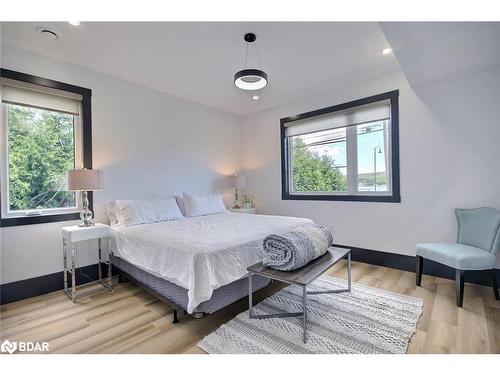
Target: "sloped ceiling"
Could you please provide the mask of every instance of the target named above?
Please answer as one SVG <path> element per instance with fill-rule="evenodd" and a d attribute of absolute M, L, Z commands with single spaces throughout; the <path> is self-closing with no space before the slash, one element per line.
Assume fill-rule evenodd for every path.
<path fill-rule="evenodd" d="M 500 65 L 500 22 L 391 22 L 379 24 L 387 40 L 391 46 L 402 70 L 411 84 L 417 86 L 427 82 L 448 78 Z"/>

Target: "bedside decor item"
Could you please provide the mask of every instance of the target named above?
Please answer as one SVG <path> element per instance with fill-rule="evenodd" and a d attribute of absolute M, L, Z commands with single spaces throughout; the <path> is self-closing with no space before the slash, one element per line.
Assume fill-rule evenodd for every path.
<path fill-rule="evenodd" d="M 252 198 L 246 194 L 244 194 L 241 198 L 240 200 L 240 204 L 242 208 L 246 209 L 250 209 L 255 208 L 254 203 Z"/>
<path fill-rule="evenodd" d="M 247 68 L 249 44 L 255 42 L 257 36 L 253 33 L 248 33 L 244 35 L 244 41 L 246 42 L 245 65 L 245 69 L 239 71 L 234 74 L 234 82 L 235 86 L 243 90 L 249 90 L 247 91 L 258 90 L 264 88 L 268 83 L 268 75 L 263 71 L 259 69 L 249 69 Z M 257 58 L 259 56 L 257 50 Z M 260 66 L 260 58 L 258 62 Z"/>
<path fill-rule="evenodd" d="M 239 203 L 239 194 L 238 189 L 243 189 L 246 185 L 246 180 L 245 175 L 239 175 L 237 174 L 229 177 L 229 181 L 230 187 L 235 188 L 235 196 L 233 209 L 237 209 L 241 208 L 240 204 Z"/>
<path fill-rule="evenodd" d="M 68 190 L 75 191 L 82 191 L 83 210 L 81 211 L 80 216 L 82 220 L 81 227 L 86 227 L 94 225 L 91 221 L 93 214 L 89 208 L 88 191 L 93 191 L 103 189 L 103 172 L 100 170 L 84 169 L 78 170 L 70 170 L 67 174 L 67 178 Z"/>

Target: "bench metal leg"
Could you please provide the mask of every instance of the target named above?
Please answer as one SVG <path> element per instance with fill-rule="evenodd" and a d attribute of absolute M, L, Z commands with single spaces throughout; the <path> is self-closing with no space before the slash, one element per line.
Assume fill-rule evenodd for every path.
<path fill-rule="evenodd" d="M 306 343 L 307 339 L 307 289 L 305 284 L 303 287 L 303 295 L 302 299 L 303 305 L 303 342 Z"/>
<path fill-rule="evenodd" d="M 347 288 L 343 289 L 327 290 L 311 291 L 307 291 L 308 296 L 309 295 L 328 294 L 351 292 L 352 286 L 351 262 L 351 255 L 349 252 L 347 256 L 348 268 L 348 284 Z"/>
<path fill-rule="evenodd" d="M 347 255 L 348 269 L 348 284 L 346 289 L 310 291 L 307 291 L 307 285 L 302 285 L 302 311 L 298 312 L 289 312 L 281 313 L 263 314 L 255 315 L 253 312 L 253 293 L 252 282 L 253 272 L 248 272 L 248 278 L 249 292 L 248 296 L 249 300 L 249 319 L 256 319 L 278 318 L 285 317 L 302 317 L 303 323 L 303 342 L 307 344 L 307 295 L 312 295 L 336 293 L 351 292 L 352 286 L 351 261 L 351 254 L 350 251 Z"/>
<path fill-rule="evenodd" d="M 348 256 L 348 292 L 351 292 L 351 278 L 352 280 L 351 273 L 351 252 L 349 252 L 347 258 Z"/>
<path fill-rule="evenodd" d="M 252 279 L 253 273 L 249 272 L 248 276 L 249 294 L 249 318 L 252 319 L 264 319 L 282 317 L 292 317 L 303 316 L 303 312 L 279 313 L 267 314 L 263 314 L 255 315 L 253 312 L 253 296 Z"/>
<path fill-rule="evenodd" d="M 249 318 L 252 319 L 253 317 L 252 311 L 253 303 L 253 297 L 252 278 L 252 273 L 249 273 L 248 277 L 249 293 Z"/>

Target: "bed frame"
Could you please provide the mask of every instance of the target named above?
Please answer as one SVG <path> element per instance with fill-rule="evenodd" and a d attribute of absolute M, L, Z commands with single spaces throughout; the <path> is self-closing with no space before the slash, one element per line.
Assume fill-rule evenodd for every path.
<path fill-rule="evenodd" d="M 117 256 L 110 254 L 113 268 L 117 270 L 119 275 L 119 282 L 123 282 L 128 280 L 140 286 L 146 290 L 164 303 L 172 307 L 174 311 L 172 323 L 179 323 L 179 315 L 183 315 L 187 314 L 188 296 L 188 290 L 168 281 L 151 274 L 137 267 Z M 202 318 L 206 315 L 219 310 L 231 304 L 244 297 L 248 296 L 249 291 L 248 286 L 248 276 L 214 290 L 210 300 L 200 303 L 194 310 L 192 315 L 197 319 Z M 254 276 L 252 289 L 254 292 L 270 284 L 270 280 L 266 278 L 258 276 Z"/>

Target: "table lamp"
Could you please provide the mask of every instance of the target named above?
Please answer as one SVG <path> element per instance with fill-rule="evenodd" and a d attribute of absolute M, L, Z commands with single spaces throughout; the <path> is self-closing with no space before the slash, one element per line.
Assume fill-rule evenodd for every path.
<path fill-rule="evenodd" d="M 103 170 L 94 170 L 85 168 L 78 170 L 69 170 L 67 173 L 67 180 L 68 190 L 73 191 L 82 191 L 83 210 L 81 211 L 80 216 L 82 220 L 81 227 L 86 227 L 94 225 L 91 221 L 93 215 L 92 211 L 88 207 L 89 203 L 88 198 L 88 191 L 99 190 L 103 188 Z"/>
<path fill-rule="evenodd" d="M 236 188 L 235 189 L 235 197 L 233 209 L 237 209 L 241 208 L 239 205 L 239 196 L 238 189 L 243 189 L 246 185 L 246 180 L 245 175 L 232 175 L 234 176 L 229 176 L 230 187 Z"/>

